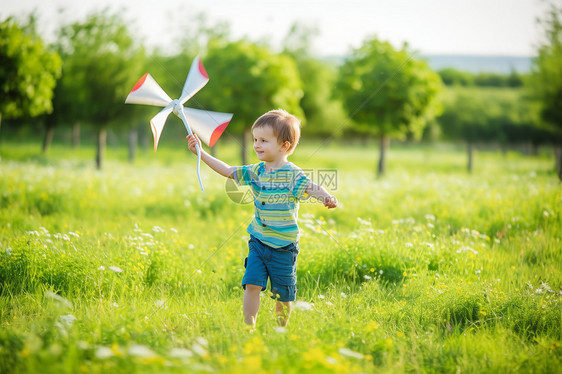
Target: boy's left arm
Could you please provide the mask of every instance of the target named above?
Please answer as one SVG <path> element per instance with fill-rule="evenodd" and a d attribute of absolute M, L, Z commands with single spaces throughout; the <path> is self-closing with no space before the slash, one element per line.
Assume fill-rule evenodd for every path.
<path fill-rule="evenodd" d="M 338 202 L 336 198 L 329 193 L 324 187 L 311 182 L 307 188 L 306 191 L 310 196 L 318 200 L 323 203 L 325 207 L 330 208 L 328 209 L 337 207 Z"/>

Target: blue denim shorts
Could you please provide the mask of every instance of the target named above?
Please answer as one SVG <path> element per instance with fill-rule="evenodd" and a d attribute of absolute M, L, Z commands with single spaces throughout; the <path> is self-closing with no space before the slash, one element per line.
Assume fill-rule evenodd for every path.
<path fill-rule="evenodd" d="M 296 272 L 297 264 L 297 257 L 299 252 L 298 243 L 279 248 L 273 248 L 251 236 L 249 243 L 249 253 L 245 261 L 246 270 L 242 282 L 242 286 L 244 289 L 247 284 L 257 285 L 262 287 L 262 291 L 266 290 L 268 277 L 270 278 L 272 296 L 275 300 L 286 302 L 295 300 L 297 288 L 296 284 L 297 278 Z"/>

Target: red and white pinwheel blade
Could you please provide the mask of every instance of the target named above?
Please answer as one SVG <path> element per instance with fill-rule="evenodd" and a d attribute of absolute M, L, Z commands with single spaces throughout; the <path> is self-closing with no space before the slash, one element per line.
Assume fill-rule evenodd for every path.
<path fill-rule="evenodd" d="M 166 107 L 172 100 L 158 84 L 149 73 L 146 73 L 135 85 L 127 97 L 124 103 L 131 104 L 140 104 L 157 106 Z"/>
<path fill-rule="evenodd" d="M 168 117 L 173 110 L 173 106 L 174 105 L 170 104 L 163 109 L 154 117 L 150 120 L 153 135 L 154 137 L 154 151 L 156 151 L 158 146 L 159 139 L 161 135 L 164 126 Z"/>
<path fill-rule="evenodd" d="M 201 141 L 211 147 L 214 145 L 225 130 L 229 123 L 233 115 L 233 114 L 194 109 L 184 107 L 183 111 L 186 118 L 192 131 L 197 134 Z"/>
<path fill-rule="evenodd" d="M 194 95 L 203 87 L 206 85 L 209 80 L 209 77 L 198 55 L 193 61 L 185 83 L 182 92 L 181 96 L 179 100 L 182 105 Z"/>

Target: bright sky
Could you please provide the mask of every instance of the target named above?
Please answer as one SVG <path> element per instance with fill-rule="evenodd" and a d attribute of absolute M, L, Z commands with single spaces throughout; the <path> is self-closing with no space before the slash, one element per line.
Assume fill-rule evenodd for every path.
<path fill-rule="evenodd" d="M 539 30 L 534 20 L 543 14 L 544 1 L 538 0 L 312 0 L 260 0 L 209 0 L 205 1 L 169 0 L 156 1 L 142 0 L 13 0 L 0 5 L 0 19 L 11 15 L 20 16 L 37 9 L 40 20 L 39 27 L 49 41 L 60 24 L 84 19 L 88 13 L 108 7 L 113 10 L 126 9 L 123 14 L 125 19 L 133 21 L 134 29 L 149 47 L 159 45 L 168 50 L 173 47 L 173 39 L 180 35 L 190 21 L 190 16 L 204 11 L 212 25 L 221 20 L 231 24 L 231 33 L 236 38 L 246 36 L 253 40 L 268 40 L 277 47 L 295 20 L 318 28 L 320 32 L 313 44 L 315 55 L 344 55 L 353 47 L 359 47 L 366 36 L 377 35 L 380 39 L 390 41 L 396 48 L 406 41 L 415 50 L 425 54 L 475 54 L 532 56 L 539 38 Z"/>

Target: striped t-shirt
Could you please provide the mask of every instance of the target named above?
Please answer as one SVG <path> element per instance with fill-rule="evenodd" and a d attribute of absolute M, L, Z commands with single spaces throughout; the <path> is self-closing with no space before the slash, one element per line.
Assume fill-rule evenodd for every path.
<path fill-rule="evenodd" d="M 247 228 L 247 232 L 266 244 L 274 248 L 279 248 L 297 242 L 300 236 L 299 228 L 297 224 L 299 203 L 311 181 L 300 168 L 289 162 L 280 168 L 272 172 L 265 172 L 265 163 L 261 163 L 236 167 L 233 174 L 236 184 L 250 186 L 254 198 L 255 212 L 255 217 Z"/>

